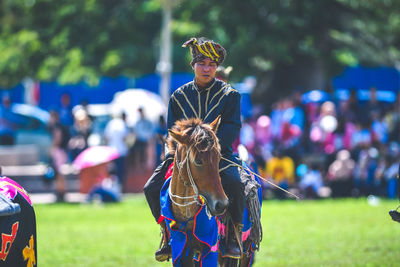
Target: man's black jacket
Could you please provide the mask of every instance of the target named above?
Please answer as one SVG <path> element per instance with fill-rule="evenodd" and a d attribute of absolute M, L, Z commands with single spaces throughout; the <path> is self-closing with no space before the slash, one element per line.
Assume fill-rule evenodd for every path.
<path fill-rule="evenodd" d="M 241 97 L 237 90 L 233 89 L 230 85 L 217 79 L 214 79 L 204 88 L 200 90 L 194 81 L 187 83 L 176 90 L 171 96 L 169 104 L 167 125 L 170 130 L 176 121 L 182 119 L 197 118 L 201 119 L 206 123 L 210 123 L 221 114 L 221 122 L 217 132 L 217 136 L 219 140 L 221 147 L 222 156 L 227 158 L 233 161 L 232 152 L 232 144 L 238 136 L 241 128 L 240 105 L 240 101 Z M 220 168 L 230 164 L 223 160 L 221 160 Z"/>

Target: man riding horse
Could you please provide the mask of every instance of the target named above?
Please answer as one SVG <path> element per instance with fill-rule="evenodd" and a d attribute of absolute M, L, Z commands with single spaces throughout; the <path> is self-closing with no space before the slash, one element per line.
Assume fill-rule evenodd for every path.
<path fill-rule="evenodd" d="M 175 122 L 181 119 L 199 118 L 206 123 L 211 123 L 220 115 L 222 119 L 216 134 L 220 143 L 222 157 L 238 164 L 232 153 L 232 144 L 239 134 L 241 126 L 240 109 L 240 94 L 228 84 L 215 78 L 216 69 L 225 59 L 226 51 L 219 43 L 203 38 L 191 38 L 181 46 L 190 48 L 192 59 L 191 63 L 195 76 L 194 80 L 178 88 L 170 97 L 168 113 L 168 129 L 171 129 Z M 241 244 L 243 213 L 245 206 L 244 186 L 237 167 L 225 160 L 221 160 L 219 168 L 221 181 L 230 203 L 228 208 L 234 227 L 230 227 L 236 234 L 231 233 L 224 257 L 237 258 L 241 257 Z M 158 261 L 168 260 L 171 254 L 171 249 L 168 243 L 168 234 L 164 223 L 160 217 L 160 192 L 165 180 L 165 175 L 173 159 L 173 155 L 167 155 L 165 161 L 158 166 L 144 187 L 144 192 L 153 215 L 162 227 L 163 235 L 163 246 L 156 252 L 155 256 Z"/>

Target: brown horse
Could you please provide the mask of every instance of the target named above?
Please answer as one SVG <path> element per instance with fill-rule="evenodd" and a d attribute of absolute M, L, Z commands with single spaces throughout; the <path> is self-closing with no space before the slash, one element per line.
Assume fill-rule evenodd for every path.
<path fill-rule="evenodd" d="M 167 141 L 170 150 L 175 153 L 173 174 L 171 181 L 170 195 L 172 202 L 172 210 L 178 221 L 187 221 L 194 217 L 202 205 L 198 197 L 203 197 L 210 212 L 214 216 L 222 214 L 228 206 L 228 199 L 223 189 L 219 173 L 220 147 L 215 133 L 220 122 L 220 116 L 210 124 L 203 124 L 201 120 L 197 119 L 184 120 L 178 121 L 169 133 L 170 137 Z"/>
<path fill-rule="evenodd" d="M 211 124 L 205 124 L 200 119 L 179 120 L 169 132 L 169 137 L 167 141 L 170 153 L 174 155 L 174 165 L 171 179 L 164 185 L 161 195 L 162 214 L 171 233 L 171 240 L 173 264 L 179 266 L 216 266 L 217 262 L 222 266 L 246 266 L 250 266 L 254 255 L 254 249 L 258 250 L 261 239 L 261 225 L 256 225 L 259 220 L 260 212 L 250 212 L 260 210 L 260 205 L 257 187 L 252 201 L 247 200 L 248 217 L 244 218 L 253 221 L 249 238 L 243 244 L 244 252 L 239 260 L 222 257 L 218 250 L 218 246 L 220 239 L 219 230 L 225 232 L 223 241 L 229 240 L 226 235 L 227 231 L 222 230 L 224 226 L 229 227 L 229 216 L 219 216 L 224 214 L 229 202 L 221 183 L 221 178 L 219 174 L 219 163 L 221 159 L 220 146 L 216 134 L 221 118 L 217 117 Z M 206 229 L 203 234 L 196 231 L 202 227 Z"/>
<path fill-rule="evenodd" d="M 201 120 L 197 119 L 183 120 L 176 122 L 175 126 L 169 131 L 169 137 L 167 141 L 170 153 L 174 153 L 174 165 L 172 177 L 170 182 L 169 195 L 171 202 L 171 210 L 177 222 L 185 222 L 185 233 L 192 233 L 196 222 L 193 219 L 199 211 L 205 205 L 209 217 L 223 214 L 228 206 L 228 199 L 223 189 L 219 172 L 219 162 L 221 158 L 220 148 L 216 134 L 217 129 L 220 122 L 220 116 L 210 124 L 204 124 Z M 182 257 L 181 262 L 182 266 L 195 266 L 194 256 L 196 259 L 196 254 L 202 251 L 204 245 L 195 238 L 188 237 L 188 241 L 182 254 L 188 256 Z"/>

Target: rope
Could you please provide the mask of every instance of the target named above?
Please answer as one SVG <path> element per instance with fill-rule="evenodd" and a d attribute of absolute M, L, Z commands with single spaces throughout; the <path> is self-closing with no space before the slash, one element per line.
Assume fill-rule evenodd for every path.
<path fill-rule="evenodd" d="M 234 162 L 223 157 L 220 157 L 224 160 L 234 165 L 235 166 L 248 171 L 254 175 L 258 177 L 264 181 L 277 188 L 292 196 L 298 200 L 301 200 L 300 197 L 299 197 L 293 193 L 290 192 L 286 190 L 272 182 L 262 177 L 254 172 L 248 168 L 244 168 L 244 167 Z"/>
<path fill-rule="evenodd" d="M 190 151 L 192 147 L 191 145 L 187 150 L 185 159 L 183 161 L 179 162 L 178 158 L 176 156 L 176 163 L 178 171 L 178 176 L 183 177 L 181 173 L 181 169 L 182 169 L 184 164 L 186 163 L 187 171 L 190 183 L 193 189 L 194 193 L 194 195 L 188 196 L 184 196 L 184 197 L 171 193 L 171 190 L 168 191 L 171 201 L 178 206 L 183 207 L 185 207 L 191 205 L 195 203 L 199 204 L 199 205 L 204 207 L 205 203 L 203 203 L 199 200 L 199 196 L 198 189 L 194 181 L 194 179 L 190 170 L 190 167 L 188 161 Z M 173 200 L 173 198 L 184 199 L 184 200 L 189 199 L 193 199 L 192 201 L 186 202 L 186 200 L 184 204 L 177 203 L 177 202 Z"/>
<path fill-rule="evenodd" d="M 254 249 L 258 251 L 263 237 L 263 232 L 261 223 L 260 218 L 260 209 L 258 201 L 258 198 L 253 198 L 249 199 L 248 207 L 249 209 L 250 219 L 252 223 L 251 234 L 252 239 L 254 243 Z"/>

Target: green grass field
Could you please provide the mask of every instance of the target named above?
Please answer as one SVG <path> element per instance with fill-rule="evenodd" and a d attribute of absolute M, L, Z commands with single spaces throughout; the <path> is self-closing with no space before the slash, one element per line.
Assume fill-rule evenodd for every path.
<path fill-rule="evenodd" d="M 400 266 L 400 224 L 391 220 L 388 211 L 398 205 L 397 201 L 382 200 L 378 206 L 370 206 L 365 199 L 303 201 L 263 201 L 262 220 L 264 235 L 260 250 L 257 254 L 255 266 Z M 159 229 L 152 217 L 143 196 L 139 195 L 125 199 L 123 203 L 109 205 L 67 204 L 35 205 L 38 236 L 38 266 L 168 266 L 172 263 L 159 263 L 154 260 L 154 252 L 160 242 Z"/>

